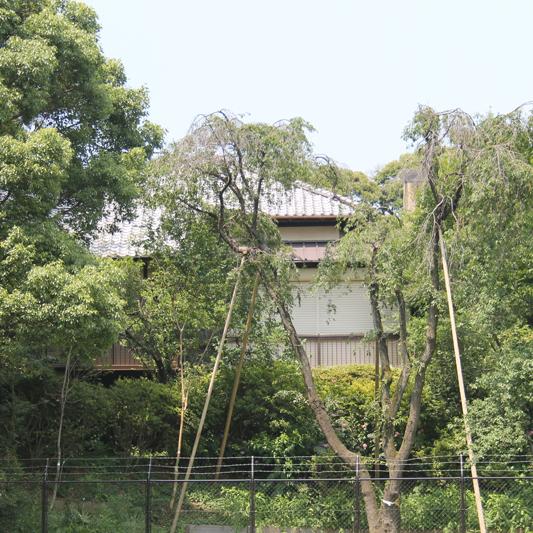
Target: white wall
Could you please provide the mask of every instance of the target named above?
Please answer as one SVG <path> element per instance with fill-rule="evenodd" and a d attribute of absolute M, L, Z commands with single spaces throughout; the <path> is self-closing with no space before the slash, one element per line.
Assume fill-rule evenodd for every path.
<path fill-rule="evenodd" d="M 283 241 L 318 241 L 337 240 L 339 237 L 339 229 L 333 225 L 329 226 L 300 226 L 280 227 L 279 230 Z"/>

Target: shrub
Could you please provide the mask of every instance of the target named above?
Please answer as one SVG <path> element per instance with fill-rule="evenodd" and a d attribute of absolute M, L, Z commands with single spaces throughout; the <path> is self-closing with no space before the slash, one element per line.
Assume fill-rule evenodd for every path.
<path fill-rule="evenodd" d="M 171 450 L 175 450 L 177 438 L 177 425 L 179 400 L 177 388 L 171 384 L 163 384 L 142 378 L 143 379 L 119 379 L 108 391 L 111 413 L 112 446 L 114 453 L 129 455 L 134 449 L 143 454 L 154 454 L 167 453 Z"/>

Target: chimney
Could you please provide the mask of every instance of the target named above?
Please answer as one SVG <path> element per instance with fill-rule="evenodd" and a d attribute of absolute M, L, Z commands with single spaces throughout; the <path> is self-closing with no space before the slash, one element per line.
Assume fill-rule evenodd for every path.
<path fill-rule="evenodd" d="M 403 183 L 403 207 L 405 211 L 410 212 L 414 210 L 416 206 L 416 196 L 419 189 L 424 184 L 424 179 L 419 169 L 404 169 L 400 171 L 399 176 Z"/>

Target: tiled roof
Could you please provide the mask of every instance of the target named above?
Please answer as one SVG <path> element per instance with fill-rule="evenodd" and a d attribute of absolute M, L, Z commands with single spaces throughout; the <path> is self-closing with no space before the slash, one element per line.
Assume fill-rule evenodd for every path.
<path fill-rule="evenodd" d="M 147 254 L 142 244 L 147 238 L 151 227 L 157 227 L 160 219 L 160 213 L 144 207 L 139 207 L 133 220 L 120 222 L 116 226 L 115 232 L 108 229 L 110 225 L 108 220 L 102 220 L 101 229 L 95 239 L 90 243 L 90 250 L 96 255 L 103 257 L 145 257 Z"/>
<path fill-rule="evenodd" d="M 292 189 L 286 189 L 280 186 L 270 190 L 267 201 L 262 207 L 263 212 L 275 218 L 302 218 L 339 217 L 349 215 L 352 209 L 341 202 L 329 191 L 298 182 Z M 91 251 L 97 255 L 104 257 L 144 257 L 148 253 L 143 249 L 142 242 L 147 239 L 150 228 L 158 227 L 161 213 L 145 208 L 138 208 L 136 217 L 132 221 L 118 223 L 115 232 L 109 231 L 109 221 L 104 220 L 101 225 L 101 230 L 90 246 Z"/>
<path fill-rule="evenodd" d="M 275 218 L 288 217 L 337 217 L 349 215 L 351 211 L 351 208 L 340 202 L 334 194 L 330 191 L 298 182 L 290 189 L 286 189 L 280 185 L 272 189 L 268 197 L 268 204 L 263 207 L 263 211 Z"/>

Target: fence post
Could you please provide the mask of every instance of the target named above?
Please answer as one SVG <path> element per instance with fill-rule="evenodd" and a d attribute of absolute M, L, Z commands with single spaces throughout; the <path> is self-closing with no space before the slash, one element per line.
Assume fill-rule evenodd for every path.
<path fill-rule="evenodd" d="M 145 504 L 145 533 L 151 533 L 151 481 L 152 457 L 150 457 L 149 460 L 147 476 L 146 481 Z"/>
<path fill-rule="evenodd" d="M 41 514 L 41 533 L 48 533 L 48 490 L 47 483 L 48 477 L 49 459 L 47 459 L 44 471 L 42 483 Z"/>
<path fill-rule="evenodd" d="M 466 533 L 466 516 L 465 493 L 465 489 L 464 466 L 464 458 L 462 452 L 459 457 L 460 463 L 460 533 Z"/>
<path fill-rule="evenodd" d="M 355 462 L 355 499 L 354 506 L 355 510 L 354 525 L 354 533 L 360 533 L 361 519 L 361 510 L 360 506 L 361 502 L 360 483 L 360 472 L 359 457 L 357 454 Z"/>
<path fill-rule="evenodd" d="M 250 524 L 249 528 L 251 533 L 255 533 L 256 528 L 255 503 L 255 459 L 253 455 L 251 458 L 250 481 Z"/>

